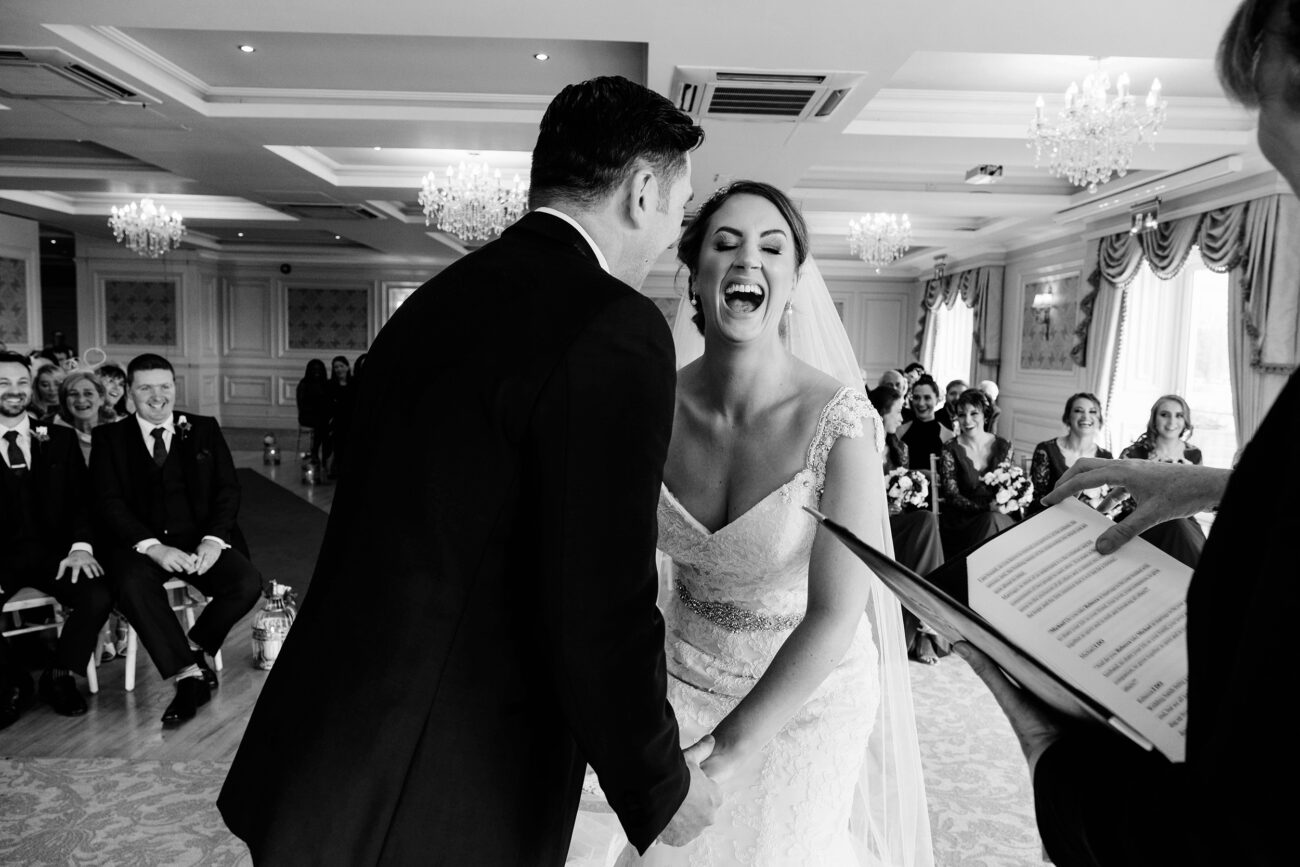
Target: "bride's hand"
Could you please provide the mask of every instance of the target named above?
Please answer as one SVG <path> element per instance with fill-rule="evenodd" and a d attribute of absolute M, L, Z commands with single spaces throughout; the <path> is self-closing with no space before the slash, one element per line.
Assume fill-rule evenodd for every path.
<path fill-rule="evenodd" d="M 720 786 L 725 786 L 737 773 L 743 762 L 743 757 L 735 751 L 719 745 L 715 742 L 711 746 L 711 750 L 704 759 L 699 760 L 701 770 L 712 780 Z M 687 750 L 687 757 L 690 758 L 690 751 L 693 747 Z"/>

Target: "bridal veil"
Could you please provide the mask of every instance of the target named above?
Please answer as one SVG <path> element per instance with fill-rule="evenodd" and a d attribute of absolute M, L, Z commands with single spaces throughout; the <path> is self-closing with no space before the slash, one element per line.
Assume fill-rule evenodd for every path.
<path fill-rule="evenodd" d="M 861 864 L 894 867 L 933 867 L 932 846 L 900 606 L 896 597 L 873 577 L 866 612 L 877 644 L 881 695 L 852 814 L 852 830 Z M 864 389 L 856 357 L 819 268 L 810 256 L 801 268 L 785 330 L 791 354 L 856 389 Z M 694 312 L 684 292 L 674 322 L 673 333 L 679 369 L 702 355 L 705 342 L 691 319 Z M 862 483 L 880 520 L 866 542 L 892 555 L 893 547 L 882 473 Z M 875 443 L 878 452 L 883 449 L 883 430 L 877 417 Z"/>

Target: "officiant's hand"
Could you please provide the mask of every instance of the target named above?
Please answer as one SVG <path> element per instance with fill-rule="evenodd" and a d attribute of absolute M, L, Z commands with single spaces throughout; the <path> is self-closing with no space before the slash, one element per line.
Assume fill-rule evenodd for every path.
<path fill-rule="evenodd" d="M 1046 749 L 1061 736 L 1062 730 L 1057 724 L 1055 715 L 1044 705 L 1031 695 L 1013 685 L 992 660 L 968 642 L 958 640 L 952 649 L 967 662 L 988 687 L 1009 721 L 1028 763 L 1031 781 L 1038 760 Z"/>
<path fill-rule="evenodd" d="M 1105 513 L 1127 495 L 1131 495 L 1137 505 L 1129 516 L 1102 534 L 1095 545 L 1100 554 L 1110 554 L 1140 533 L 1160 523 L 1194 515 L 1214 507 L 1222 498 L 1232 471 L 1226 469 L 1144 460 L 1112 460 L 1089 458 L 1077 460 L 1062 477 L 1054 489 L 1042 498 L 1045 506 L 1052 506 L 1088 488 L 1110 485 L 1111 489 L 1097 510 Z"/>
<path fill-rule="evenodd" d="M 690 786 L 686 798 L 659 837 L 659 841 L 674 847 L 683 846 L 695 839 L 704 829 L 713 824 L 722 799 L 718 785 L 701 771 L 700 764 L 712 752 L 714 741 L 713 736 L 707 736 L 683 752 L 690 772 Z"/>

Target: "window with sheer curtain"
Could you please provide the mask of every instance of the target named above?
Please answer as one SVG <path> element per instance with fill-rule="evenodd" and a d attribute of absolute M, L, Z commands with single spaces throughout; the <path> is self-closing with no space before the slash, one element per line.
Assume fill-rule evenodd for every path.
<path fill-rule="evenodd" d="M 1163 394 L 1180 394 L 1189 404 L 1194 430 L 1189 442 L 1202 450 L 1205 465 L 1230 468 L 1237 448 L 1229 367 L 1228 324 L 1229 276 L 1206 269 L 1197 250 L 1193 249 L 1183 269 L 1171 280 L 1160 280 L 1144 262 L 1139 275 L 1125 292 L 1121 335 L 1107 426 L 1115 455 L 1144 432 L 1153 402 Z"/>
<path fill-rule="evenodd" d="M 937 382 L 942 393 L 948 382 L 959 379 L 969 382 L 971 374 L 971 359 L 974 325 L 974 310 L 959 299 L 950 307 L 941 305 L 932 313 L 935 317 L 935 332 L 933 356 L 926 364 L 926 368 Z"/>

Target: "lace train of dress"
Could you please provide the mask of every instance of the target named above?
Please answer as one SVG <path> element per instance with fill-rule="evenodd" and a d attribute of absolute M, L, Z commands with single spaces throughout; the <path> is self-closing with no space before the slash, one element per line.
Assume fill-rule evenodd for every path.
<path fill-rule="evenodd" d="M 668 695 L 678 717 L 684 747 L 712 731 L 756 683 L 803 614 L 806 603 L 809 560 L 817 525 L 801 508 L 819 504 L 830 447 L 838 437 L 869 435 L 876 416 L 861 394 L 844 387 L 823 409 L 803 470 L 740 517 L 712 534 L 685 510 L 665 486 L 659 502 L 659 547 L 671 561 L 672 591 L 664 610 L 667 632 Z M 717 867 L 728 865 L 851 867 L 878 863 L 850 833 L 856 796 L 881 693 L 876 648 L 869 622 L 864 617 L 843 660 L 750 765 L 726 787 L 717 822 L 692 843 L 679 849 L 656 843 L 641 857 L 629 846 L 619 858 L 618 865 Z"/>

